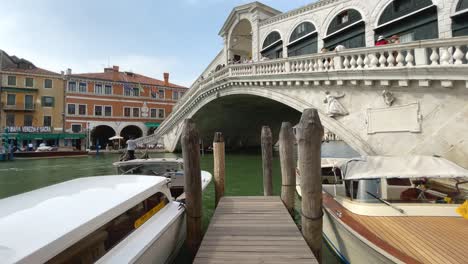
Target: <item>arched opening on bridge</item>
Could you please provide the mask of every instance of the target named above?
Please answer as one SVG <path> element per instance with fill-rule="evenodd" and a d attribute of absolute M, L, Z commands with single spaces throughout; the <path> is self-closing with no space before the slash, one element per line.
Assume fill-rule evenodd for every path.
<path fill-rule="evenodd" d="M 277 143 L 280 129 L 282 122 L 286 121 L 290 122 L 294 127 L 299 121 L 302 113 L 282 103 L 263 97 L 251 95 L 230 95 L 218 98 L 202 107 L 192 118 L 196 123 L 199 134 L 205 148 L 209 148 L 212 144 L 213 138 L 215 132 L 222 132 L 225 138 L 226 151 L 233 151 L 260 150 L 261 129 L 264 124 L 271 128 L 273 136 L 274 144 Z M 342 152 L 348 156 L 360 156 L 342 141 L 338 144 L 340 154 Z M 332 156 L 336 147 L 330 147 L 331 144 L 325 143 L 322 146 L 323 154 Z M 337 139 L 330 137 L 330 133 L 328 133 L 328 140 Z"/>
<path fill-rule="evenodd" d="M 261 53 L 262 57 L 268 58 L 269 59 L 273 59 L 282 58 L 283 56 L 283 47 L 282 45 L 283 41 L 282 41 L 280 33 L 276 31 L 272 31 L 274 32 L 269 33 L 263 43 Z"/>
<path fill-rule="evenodd" d="M 102 149 L 106 147 L 107 144 L 111 144 L 111 141 L 108 139 L 110 138 L 116 135 L 116 134 L 115 130 L 111 127 L 106 125 L 99 125 L 92 129 L 91 134 L 91 145 L 95 147 L 99 145 Z"/>
<path fill-rule="evenodd" d="M 288 49 L 288 57 L 298 56 L 303 55 L 317 53 L 318 45 L 318 35 L 315 26 L 310 22 L 303 22 L 297 26 L 292 33 L 289 40 Z"/>
<path fill-rule="evenodd" d="M 453 14 L 452 19 L 452 29 L 453 35 L 454 37 L 463 36 L 467 36 L 468 34 L 468 0 L 459 0 L 456 7 L 455 14 Z"/>
<path fill-rule="evenodd" d="M 439 34 L 438 29 L 437 6 L 433 4 L 431 0 L 394 0 L 389 3 L 383 11 L 378 21 L 378 24 L 375 30 L 376 41 L 380 35 L 387 38 L 394 36 L 399 36 L 400 43 L 405 43 L 413 41 L 438 38 Z"/>
<path fill-rule="evenodd" d="M 336 16 L 331 22 L 329 26 L 327 31 L 327 35 L 324 39 L 324 47 L 330 51 L 335 49 L 336 46 L 341 45 L 347 48 L 352 48 L 365 47 L 365 23 L 361 14 L 357 10 L 353 9 L 349 9 L 343 11 Z"/>
<path fill-rule="evenodd" d="M 236 63 L 252 59 L 252 30 L 251 23 L 246 19 L 241 19 L 238 23 L 233 30 L 230 37 L 229 48 L 230 58 L 229 58 L 231 62 Z"/>
<path fill-rule="evenodd" d="M 120 131 L 120 136 L 124 137 L 123 142 L 126 142 L 130 137 L 137 138 L 141 137 L 143 134 L 142 130 L 137 126 L 133 125 L 129 125 L 122 129 L 121 133 Z"/>

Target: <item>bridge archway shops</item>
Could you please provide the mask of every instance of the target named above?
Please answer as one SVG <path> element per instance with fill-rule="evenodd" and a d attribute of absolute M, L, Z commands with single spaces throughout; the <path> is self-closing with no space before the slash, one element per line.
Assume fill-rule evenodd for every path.
<path fill-rule="evenodd" d="M 385 7 L 378 20 L 375 30 L 375 41 L 380 36 L 384 36 L 385 38 L 389 38 L 394 35 L 399 35 L 401 43 L 427 39 L 435 39 L 439 37 L 438 26 L 437 6 L 433 4 L 431 0 L 393 0 Z"/>
<path fill-rule="evenodd" d="M 234 63 L 241 62 L 247 60 L 252 60 L 252 27 L 250 21 L 246 19 L 242 19 L 236 25 L 231 33 L 229 40 L 229 59 Z"/>
<path fill-rule="evenodd" d="M 279 32 L 275 31 L 274 31 L 270 33 L 269 33 L 263 42 L 261 53 L 262 57 L 264 57 L 270 59 L 275 59 L 282 58 L 283 56 L 283 41 Z"/>
<path fill-rule="evenodd" d="M 452 16 L 452 32 L 454 37 L 463 36 L 467 36 L 468 34 L 468 0 L 458 0 L 458 2 L 456 6 L 455 12 Z"/>
<path fill-rule="evenodd" d="M 124 138 L 122 141 L 125 145 L 125 143 L 130 137 L 137 138 L 142 137 L 143 135 L 143 131 L 138 126 L 132 125 L 128 125 L 121 130 L 120 135 L 121 136 Z"/>
<path fill-rule="evenodd" d="M 99 145 L 104 150 L 107 144 L 111 145 L 113 143 L 108 139 L 116 135 L 116 131 L 111 127 L 107 125 L 98 125 L 91 130 L 90 135 L 91 144 L 91 148 L 94 149 Z"/>
<path fill-rule="evenodd" d="M 287 47 L 288 53 L 288 57 L 298 56 L 316 53 L 318 52 L 318 34 L 316 28 L 313 23 L 307 21 L 299 24 L 295 28 L 291 34 Z"/>
<path fill-rule="evenodd" d="M 334 50 L 336 46 L 341 45 L 348 49 L 353 48 L 366 47 L 365 36 L 365 22 L 360 12 L 354 9 L 348 9 L 341 12 L 336 16 L 333 19 L 327 29 L 327 34 L 324 39 L 324 47 L 330 51 Z"/>

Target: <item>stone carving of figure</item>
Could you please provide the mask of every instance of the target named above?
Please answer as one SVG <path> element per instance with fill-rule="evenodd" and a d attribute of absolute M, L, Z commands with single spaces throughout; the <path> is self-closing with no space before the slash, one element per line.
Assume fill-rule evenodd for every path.
<path fill-rule="evenodd" d="M 328 104 L 327 112 L 328 116 L 333 117 L 347 115 L 348 113 L 341 103 L 336 99 L 338 99 L 343 97 L 345 96 L 344 92 L 343 94 L 331 95 L 329 91 L 325 91 L 326 97 L 324 101 L 324 103 Z"/>
<path fill-rule="evenodd" d="M 395 98 L 392 92 L 391 92 L 387 90 L 383 90 L 382 94 L 384 101 L 388 106 L 392 106 L 393 102 L 394 104 Z"/>

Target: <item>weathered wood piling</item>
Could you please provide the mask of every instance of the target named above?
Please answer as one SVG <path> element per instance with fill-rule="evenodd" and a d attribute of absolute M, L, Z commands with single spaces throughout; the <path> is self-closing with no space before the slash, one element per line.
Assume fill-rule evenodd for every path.
<path fill-rule="evenodd" d="M 214 175 L 215 197 L 215 207 L 217 207 L 220 199 L 224 196 L 225 186 L 225 146 L 223 134 L 220 132 L 216 132 L 214 137 L 213 144 L 214 169 Z"/>
<path fill-rule="evenodd" d="M 301 217 L 302 225 L 302 233 L 306 241 L 320 263 L 322 259 L 321 253 L 322 247 L 322 222 L 323 218 L 322 203 L 321 163 L 321 143 L 323 136 L 324 130 L 319 117 L 318 113 L 316 109 L 305 109 L 303 113 L 299 124 L 297 128 L 296 138 L 298 143 L 299 168 L 301 179 L 302 207 Z"/>
<path fill-rule="evenodd" d="M 273 154 L 272 143 L 272 132 L 268 126 L 263 126 L 261 132 L 261 142 L 262 156 L 263 178 L 264 196 L 271 196 L 273 192 L 272 175 L 272 158 Z"/>
<path fill-rule="evenodd" d="M 280 159 L 282 180 L 281 195 L 281 199 L 292 216 L 294 212 L 295 190 L 296 184 L 294 157 L 294 135 L 292 125 L 288 122 L 283 122 L 281 128 L 279 136 L 279 153 Z"/>
<path fill-rule="evenodd" d="M 184 122 L 184 128 L 181 139 L 182 151 L 184 162 L 185 185 L 186 207 L 187 231 L 187 236 L 186 243 L 188 251 L 192 259 L 195 257 L 202 240 L 202 194 L 201 179 L 200 154 L 199 135 L 194 122 L 190 119 L 186 119 Z"/>

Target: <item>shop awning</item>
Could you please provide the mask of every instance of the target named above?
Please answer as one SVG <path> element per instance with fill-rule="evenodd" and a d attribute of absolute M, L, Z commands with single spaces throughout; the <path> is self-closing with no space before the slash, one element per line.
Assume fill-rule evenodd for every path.
<path fill-rule="evenodd" d="M 16 139 L 19 140 L 31 140 L 38 139 L 42 140 L 53 139 L 82 139 L 86 137 L 86 134 L 77 134 L 57 133 L 19 133 L 17 134 L 16 135 Z"/>
<path fill-rule="evenodd" d="M 148 122 L 144 124 L 149 128 L 158 128 L 160 125 L 160 123 L 151 122 Z"/>

